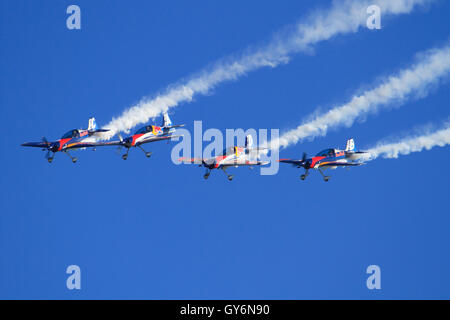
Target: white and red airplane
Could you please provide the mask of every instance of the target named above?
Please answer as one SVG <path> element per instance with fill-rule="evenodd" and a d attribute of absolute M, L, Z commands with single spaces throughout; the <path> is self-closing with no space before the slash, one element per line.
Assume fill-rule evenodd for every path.
<path fill-rule="evenodd" d="M 251 135 L 247 135 L 245 142 L 245 147 L 234 146 L 226 148 L 218 155 L 214 157 L 205 159 L 203 158 L 180 158 L 179 161 L 189 164 L 197 164 L 206 168 L 206 172 L 204 175 L 204 179 L 208 179 L 212 169 L 221 169 L 227 176 L 230 182 L 234 176 L 227 173 L 226 169 L 230 167 L 249 166 L 248 167 L 265 165 L 269 163 L 268 161 L 263 161 L 255 160 L 253 154 L 258 155 L 259 150 L 264 150 L 266 149 L 252 148 L 253 140 Z"/>
<path fill-rule="evenodd" d="M 127 152 L 122 155 L 122 159 L 126 160 L 128 158 L 128 154 L 131 147 L 138 147 L 144 152 L 147 157 L 150 157 L 152 153 L 147 151 L 143 149 L 142 145 L 148 143 L 165 140 L 169 140 L 175 137 L 181 137 L 177 135 L 174 135 L 175 131 L 175 128 L 182 127 L 185 125 L 173 125 L 167 113 L 164 113 L 163 118 L 163 122 L 162 126 L 148 125 L 139 129 L 136 133 L 124 139 L 118 133 L 119 141 L 102 142 L 97 144 L 97 146 L 119 146 L 119 149 L 123 147 L 127 148 Z"/>
<path fill-rule="evenodd" d="M 313 157 L 307 158 L 306 153 L 303 153 L 302 159 L 280 159 L 279 162 L 291 164 L 295 167 L 299 168 L 303 167 L 305 169 L 305 173 L 300 176 L 301 180 L 305 180 L 308 175 L 310 169 L 318 170 L 322 175 L 325 182 L 329 181 L 330 177 L 324 174 L 323 170 L 328 169 L 335 169 L 339 167 L 348 167 L 365 165 L 365 163 L 361 161 L 368 153 L 363 151 L 357 151 L 355 148 L 355 144 L 353 139 L 347 140 L 346 149 L 342 150 L 331 148 L 323 150 Z"/>
<path fill-rule="evenodd" d="M 71 159 L 73 163 L 76 163 L 78 159 L 70 155 L 69 150 L 79 149 L 83 149 L 89 147 L 95 148 L 100 145 L 87 139 L 97 134 L 109 131 L 109 129 L 98 129 L 94 118 L 89 118 L 89 124 L 88 129 L 73 129 L 69 131 L 65 134 L 59 139 L 54 141 L 48 141 L 44 136 L 41 142 L 27 142 L 22 144 L 22 146 L 40 148 L 44 151 L 47 151 L 45 158 L 47 159 L 50 164 L 53 161 L 54 157 L 57 152 L 62 152 L 68 155 Z"/>

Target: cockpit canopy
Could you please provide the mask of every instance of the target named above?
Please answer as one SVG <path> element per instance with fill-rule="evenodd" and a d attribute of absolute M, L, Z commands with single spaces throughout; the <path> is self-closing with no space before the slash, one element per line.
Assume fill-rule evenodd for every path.
<path fill-rule="evenodd" d="M 225 156 L 230 155 L 234 153 L 235 153 L 235 148 L 233 147 L 228 147 L 224 149 L 219 155 L 220 156 Z"/>
<path fill-rule="evenodd" d="M 320 152 L 315 156 L 319 157 L 331 157 L 335 156 L 335 150 L 333 149 L 326 149 Z"/>
<path fill-rule="evenodd" d="M 62 139 L 76 138 L 80 137 L 80 135 L 79 130 L 75 129 L 68 131 L 67 133 L 62 136 Z"/>
<path fill-rule="evenodd" d="M 234 146 L 230 147 L 228 147 L 223 150 L 218 156 L 227 156 L 235 154 L 240 154 L 238 153 L 243 152 L 243 148 L 238 147 Z"/>
<path fill-rule="evenodd" d="M 149 125 L 144 127 L 143 127 L 136 132 L 136 134 L 143 134 L 153 131 L 153 126 Z"/>

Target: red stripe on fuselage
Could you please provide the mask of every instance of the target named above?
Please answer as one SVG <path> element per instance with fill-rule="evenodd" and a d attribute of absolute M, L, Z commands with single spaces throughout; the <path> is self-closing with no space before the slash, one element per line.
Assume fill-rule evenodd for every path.
<path fill-rule="evenodd" d="M 61 151 L 64 145 L 71 140 L 73 139 L 71 138 L 68 138 L 64 139 L 60 139 L 59 142 L 60 143 L 58 151 Z"/>
<path fill-rule="evenodd" d="M 227 156 L 217 156 L 216 159 L 215 168 L 218 168 L 219 164 L 220 166 L 220 161 L 224 160 Z"/>
<path fill-rule="evenodd" d="M 144 135 L 145 134 L 136 134 L 132 136 L 133 138 L 132 142 L 132 146 L 135 146 L 136 142 L 137 139 Z"/>
<path fill-rule="evenodd" d="M 311 158 L 311 162 L 312 161 L 310 165 L 311 168 L 315 168 L 314 167 L 317 163 L 317 162 L 322 160 L 326 158 L 327 157 L 321 156 L 317 157 L 315 157 Z"/>

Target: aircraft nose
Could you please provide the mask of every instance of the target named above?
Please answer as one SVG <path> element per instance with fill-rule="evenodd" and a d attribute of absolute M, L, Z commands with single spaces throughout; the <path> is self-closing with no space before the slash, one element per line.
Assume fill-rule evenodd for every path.
<path fill-rule="evenodd" d="M 53 152 L 57 152 L 58 151 L 60 147 L 60 143 L 59 142 L 55 142 L 51 144 L 49 148 L 49 150 Z"/>
<path fill-rule="evenodd" d="M 130 136 L 128 139 L 127 137 L 124 141 L 125 145 L 130 146 L 132 145 L 132 142 L 133 140 Z"/>

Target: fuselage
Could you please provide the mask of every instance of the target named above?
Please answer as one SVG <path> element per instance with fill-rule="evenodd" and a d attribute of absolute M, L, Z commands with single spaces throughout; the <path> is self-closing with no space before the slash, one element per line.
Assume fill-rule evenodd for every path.
<path fill-rule="evenodd" d="M 61 151 L 73 148 L 79 147 L 79 145 L 85 142 L 86 138 L 88 138 L 90 135 L 88 130 L 84 130 L 74 129 L 68 132 L 62 136 L 63 137 L 58 140 L 53 142 L 51 142 L 51 150 L 54 152 Z"/>
<path fill-rule="evenodd" d="M 215 157 L 205 160 L 205 163 L 211 168 L 218 168 L 222 166 L 231 166 L 235 165 L 244 164 L 249 161 L 245 151 L 247 150 L 243 147 L 238 147 L 234 146 L 236 147 L 231 147 L 224 149 L 222 153 Z"/>
<path fill-rule="evenodd" d="M 127 144 L 131 147 L 132 146 L 136 146 L 138 145 L 147 139 L 153 137 L 169 135 L 171 135 L 175 130 L 171 129 L 167 130 L 163 127 L 161 127 L 153 125 L 149 125 L 140 129 L 133 135 L 128 137 L 124 140 L 126 144 Z"/>
<path fill-rule="evenodd" d="M 344 162 L 342 163 L 348 162 L 348 159 L 344 150 L 331 149 L 327 149 L 320 152 L 315 156 L 311 158 L 306 160 L 306 161 L 308 168 L 312 168 L 316 169 L 331 162 Z"/>

